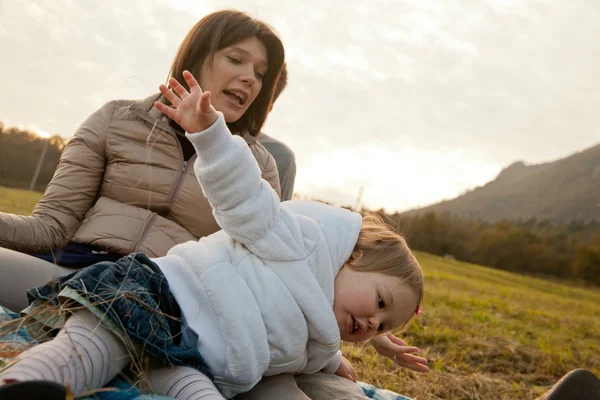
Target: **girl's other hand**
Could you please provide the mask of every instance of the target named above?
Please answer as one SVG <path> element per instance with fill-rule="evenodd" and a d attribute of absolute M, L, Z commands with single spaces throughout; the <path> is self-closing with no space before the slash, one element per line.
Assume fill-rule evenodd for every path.
<path fill-rule="evenodd" d="M 356 374 L 351 363 L 346 358 L 342 356 L 340 365 L 335 373 L 335 374 L 339 376 L 347 379 L 353 382 L 356 382 Z"/>
<path fill-rule="evenodd" d="M 164 85 L 160 85 L 160 90 L 164 97 L 172 103 L 170 107 L 158 101 L 154 103 L 155 107 L 182 127 L 187 133 L 194 133 L 204 131 L 214 124 L 218 117 L 218 113 L 212 105 L 210 99 L 211 93 L 202 91 L 197 81 L 189 71 L 184 71 L 183 75 L 190 89 L 189 93 L 174 77 L 169 79 L 170 88 Z"/>
<path fill-rule="evenodd" d="M 412 354 L 420 351 L 417 347 L 411 346 L 399 338 L 389 333 L 385 333 L 376 337 L 372 341 L 372 345 L 378 353 L 393 360 L 397 365 L 418 372 L 429 372 L 429 368 L 427 366 L 427 359 Z"/>

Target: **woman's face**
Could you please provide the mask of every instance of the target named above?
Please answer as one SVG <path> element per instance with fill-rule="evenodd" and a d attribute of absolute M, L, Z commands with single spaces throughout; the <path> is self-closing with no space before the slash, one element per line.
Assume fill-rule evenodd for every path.
<path fill-rule="evenodd" d="M 212 103 L 215 109 L 223 113 L 227 123 L 234 122 L 241 118 L 258 95 L 262 87 L 264 76 L 268 70 L 267 51 L 262 42 L 255 37 L 250 37 L 230 46 L 217 51 L 212 64 L 209 69 L 207 63 L 203 65 L 198 81 L 203 91 L 210 91 Z"/>

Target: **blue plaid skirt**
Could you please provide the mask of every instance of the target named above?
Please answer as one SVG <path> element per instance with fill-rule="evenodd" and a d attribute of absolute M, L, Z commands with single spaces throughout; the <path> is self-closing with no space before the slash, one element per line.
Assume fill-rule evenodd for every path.
<path fill-rule="evenodd" d="M 193 367 L 212 379 L 209 369 L 197 348 L 197 338 L 185 322 L 180 309 L 170 290 L 168 282 L 159 267 L 144 254 L 138 253 L 121 258 L 115 262 L 106 261 L 95 264 L 58 278 L 39 288 L 30 289 L 27 293 L 30 304 L 37 305 L 42 303 L 60 307 L 59 299 L 66 292 L 76 292 L 76 296 L 85 299 L 79 303 L 89 308 L 96 308 L 94 314 L 104 316 L 110 320 L 112 326 L 116 326 L 124 332 L 130 340 L 136 343 L 148 354 L 168 365 L 183 365 Z"/>

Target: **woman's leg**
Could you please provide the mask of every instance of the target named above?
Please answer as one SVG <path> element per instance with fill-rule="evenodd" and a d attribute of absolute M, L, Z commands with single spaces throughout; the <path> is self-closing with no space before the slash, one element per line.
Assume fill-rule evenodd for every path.
<path fill-rule="evenodd" d="M 577 369 L 571 371 L 564 376 L 546 393 L 537 400 L 591 400 L 600 399 L 600 379 L 590 371 L 585 369 Z"/>
<path fill-rule="evenodd" d="M 279 399 L 310 400 L 327 400 L 336 399 L 363 400 L 367 399 L 362 390 L 357 384 L 333 374 L 319 373 L 315 374 L 294 376 L 290 374 L 283 374 L 275 376 L 263 378 L 259 384 L 249 392 L 235 397 L 236 400 L 256 400 L 260 399 L 271 400 Z"/>
<path fill-rule="evenodd" d="M 28 305 L 26 294 L 27 289 L 44 285 L 56 277 L 72 272 L 73 270 L 62 267 L 26 254 L 3 248 L 0 248 L 0 304 L 12 311 L 18 312 L 27 307 Z"/>
<path fill-rule="evenodd" d="M 174 398 L 178 400 L 224 400 L 224 398 L 209 378 L 193 368 L 181 366 L 177 366 L 172 368 L 164 368 L 150 371 L 147 377 L 151 388 L 157 394 Z"/>
<path fill-rule="evenodd" d="M 310 399 L 315 400 L 344 399 L 351 400 L 365 400 L 367 398 L 359 385 L 345 378 L 332 374 L 324 373 L 320 372 L 315 374 L 305 375 L 300 375 L 296 376 L 296 382 L 298 386 Z"/>
<path fill-rule="evenodd" d="M 299 389 L 294 379 L 294 376 L 290 374 L 283 374 L 264 378 L 251 391 L 236 396 L 234 400 L 274 400 L 278 399 L 301 400 L 310 400 L 303 391 Z M 333 397 L 331 399 L 336 399 L 345 397 Z"/>
<path fill-rule="evenodd" d="M 81 310 L 74 313 L 66 322 L 64 327 L 54 339 L 33 347 L 16 357 L 13 364 L 0 373 L 0 385 L 15 381 L 52 381 L 69 387 L 74 394 L 80 394 L 84 392 L 102 387 L 118 374 L 125 367 L 131 362 L 131 358 L 125 346 L 119 338 L 107 328 L 89 310 Z"/>

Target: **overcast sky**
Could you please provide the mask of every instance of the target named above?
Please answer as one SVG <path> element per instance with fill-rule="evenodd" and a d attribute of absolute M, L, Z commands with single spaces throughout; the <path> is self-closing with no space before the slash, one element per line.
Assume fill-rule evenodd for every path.
<path fill-rule="evenodd" d="M 519 159 L 531 164 L 554 160 L 600 143 L 600 0 L 408 0 L 386 1 L 318 0 L 310 1 L 268 0 L 251 1 L 147 0 L 68 0 L 34 1 L 0 0 L 0 120 L 10 125 L 20 125 L 69 137 L 87 116 L 106 102 L 118 98 L 146 98 L 164 81 L 178 45 L 195 22 L 205 14 L 223 8 L 238 8 L 271 24 L 279 31 L 285 45 L 289 69 L 289 86 L 275 106 L 263 131 L 286 142 L 296 152 L 298 168 L 296 189 L 301 195 L 353 206 L 361 185 L 364 189 L 363 202 L 367 207 L 403 210 L 451 198 L 493 179 L 502 168 Z"/>

